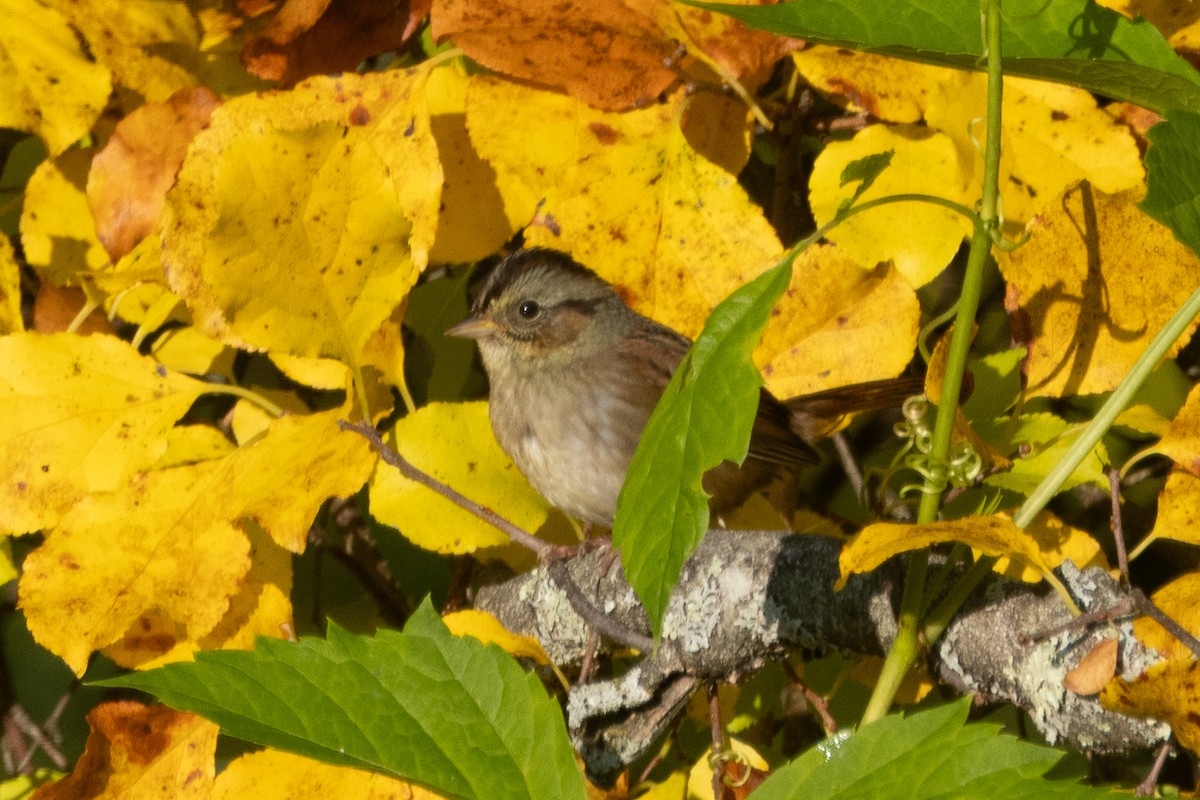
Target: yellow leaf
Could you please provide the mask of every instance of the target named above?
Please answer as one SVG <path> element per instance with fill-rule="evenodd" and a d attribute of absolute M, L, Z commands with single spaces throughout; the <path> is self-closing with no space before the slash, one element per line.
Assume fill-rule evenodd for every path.
<path fill-rule="evenodd" d="M 118 489 L 137 471 L 148 468 L 162 456 L 167 446 L 166 434 L 197 398 L 211 387 L 171 371 L 140 355 L 125 342 L 106 336 L 16 334 L 0 338 L 0 417 L 6 421 L 0 440 L 0 471 L 5 477 L 0 489 L 0 530 L 21 533 L 55 525 L 59 515 L 85 495 Z"/>
<path fill-rule="evenodd" d="M 153 467 L 157 470 L 220 458 L 234 451 L 235 446 L 221 431 L 207 425 L 194 424 L 192 425 L 179 425 L 169 430 L 166 435 L 167 446 L 163 455 Z"/>
<path fill-rule="evenodd" d="M 850 384 L 897 376 L 913 357 L 920 320 L 920 309 L 913 289 L 890 264 L 870 269 L 862 268 L 833 246 L 819 245 L 808 249 L 795 260 L 789 288 L 776 306 L 754 358 L 763 373 L 767 388 L 778 396 L 787 398 Z"/>
<path fill-rule="evenodd" d="M 772 264 L 782 250 L 770 225 L 731 174 L 694 151 L 677 121 L 688 100 L 679 92 L 667 103 L 625 113 L 597 112 L 577 100 L 488 77 L 473 77 L 467 93 L 467 124 L 475 147 L 497 172 L 497 183 L 511 218 L 535 222 L 525 232 L 526 243 L 564 250 L 614 284 L 633 308 L 691 337 L 697 334 L 712 307 L 743 282 Z M 744 129 L 723 131 L 731 149 L 743 148 Z M 709 131 L 707 147 L 720 131 Z"/>
<path fill-rule="evenodd" d="M 89 59 L 76 35 L 62 15 L 37 0 L 0 0 L 5 22 L 0 28 L 0 86 L 4 87 L 0 108 L 0 127 L 10 127 L 36 134 L 42 139 L 51 155 L 59 154 L 89 131 L 106 104 L 112 87 L 109 70 Z"/>
<path fill-rule="evenodd" d="M 515 634 L 509 631 L 492 615 L 483 611 L 465 610 L 444 615 L 443 621 L 452 633 L 458 636 L 471 636 L 485 643 L 494 643 L 514 657 L 532 659 L 536 664 L 549 665 L 551 661 L 538 641 L 533 637 Z"/>
<path fill-rule="evenodd" d="M 1181 468 L 1200 477 L 1200 388 L 1193 388 L 1189 393 L 1184 405 L 1172 421 L 1160 442 L 1154 447 L 1154 451 L 1170 458 Z"/>
<path fill-rule="evenodd" d="M 114 81 L 141 94 L 150 102 L 163 101 L 175 91 L 194 84 L 203 60 L 198 50 L 201 30 L 187 2 L 175 0 L 47 0 L 47 4 L 66 16 L 73 26 L 79 30 L 97 60 L 112 71 Z"/>
<path fill-rule="evenodd" d="M 185 629 L 160 610 L 153 609 L 141 615 L 121 639 L 102 652 L 123 667 L 146 670 L 182 660 L 191 660 L 197 650 L 236 649 L 252 649 L 257 636 L 290 639 L 294 634 L 290 594 L 292 586 L 292 554 L 269 539 L 259 526 L 249 525 L 247 529 L 251 542 L 251 566 L 240 588 L 230 599 L 229 609 L 210 632 L 196 640 L 189 639 Z"/>
<path fill-rule="evenodd" d="M 1162 538 L 1170 539 L 1200 546 L 1200 477 L 1177 467 L 1170 472 L 1165 486 L 1159 496 L 1157 517 L 1154 528 L 1147 538 L 1151 540 Z M 1143 542 L 1138 549 L 1143 549 L 1148 542 Z"/>
<path fill-rule="evenodd" d="M 156 609 L 180 625 L 184 636 L 195 641 L 211 631 L 228 610 L 229 601 L 242 584 L 250 565 L 248 540 L 236 524 L 236 515 L 220 515 L 202 506 L 221 490 L 221 462 L 207 462 L 134 476 L 120 492 L 89 494 L 68 511 L 46 541 L 26 558 L 19 588 L 19 602 L 36 642 L 62 658 L 77 675 L 84 673 L 91 653 L 124 637 L 141 615 Z"/>
<path fill-rule="evenodd" d="M 87 714 L 90 731 L 84 753 L 76 763 L 73 772 L 56 783 L 41 788 L 35 795 L 40 800 L 73 800 L 84 797 L 155 799 L 208 800 L 213 787 L 218 726 L 192 714 L 177 712 L 163 706 L 146 706 L 134 701 L 117 701 L 100 704 Z"/>
<path fill-rule="evenodd" d="M 1195 752 L 1200 752 L 1200 662 L 1192 660 L 1177 660 L 1155 664 L 1132 682 L 1118 678 L 1109 683 L 1100 694 L 1100 701 L 1105 708 L 1134 716 L 1155 718 L 1166 721 L 1181 744 Z"/>
<path fill-rule="evenodd" d="M 488 419 L 486 402 L 453 404 L 433 403 L 396 422 L 393 447 L 417 468 L 452 487 L 471 500 L 497 511 L 523 530 L 534 531 L 546 520 L 550 506 L 536 493 L 496 443 Z M 371 483 L 370 513 L 377 519 L 398 529 L 406 538 L 423 548 L 442 553 L 469 553 L 481 548 L 508 544 L 505 534 L 427 488 L 403 478 L 395 468 L 380 462 Z"/>
<path fill-rule="evenodd" d="M 278 418 L 262 437 L 221 459 L 136 475 L 117 491 L 88 495 L 69 511 L 43 545 L 27 557 L 20 585 L 20 601 L 35 639 L 81 673 L 91 652 L 121 639 L 146 612 L 161 611 L 183 628 L 182 636 L 193 643 L 209 635 L 228 614 L 231 602 L 243 586 L 252 562 L 245 527 L 250 519 L 262 526 L 275 543 L 294 552 L 302 551 L 312 518 L 325 498 L 351 494 L 362 486 L 373 465 L 373 454 L 362 436 L 342 431 L 335 424 L 342 410 L 304 416 Z"/>
<path fill-rule="evenodd" d="M 676 771 L 638 796 L 639 800 L 685 800 L 686 796 L 688 780 L 688 773 L 683 771 Z"/>
<path fill-rule="evenodd" d="M 1132 19 L 1143 17 L 1162 33 L 1174 50 L 1200 50 L 1200 22 L 1189 0 L 1098 0 L 1098 4 L 1118 12 Z"/>
<path fill-rule="evenodd" d="M 854 160 L 893 150 L 892 162 L 857 202 L 900 193 L 928 193 L 964 203 L 963 180 L 953 142 L 945 135 L 914 126 L 871 125 L 858 133 L 850 142 L 830 142 L 815 161 L 809 187 L 810 201 L 818 225 L 831 221 L 842 202 L 851 198 L 858 187 L 857 181 L 841 186 L 842 171 Z M 944 269 L 971 231 L 971 223 L 961 215 L 942 207 L 920 202 L 905 202 L 886 205 L 855 216 L 830 231 L 826 237 L 866 268 L 890 260 L 914 288 L 925 285 Z"/>
<path fill-rule="evenodd" d="M 1112 194 L 1140 187 L 1144 173 L 1136 143 L 1128 129 L 1097 108 L 1095 98 L 1084 90 L 1053 83 L 1007 77 L 1004 90 L 1001 183 L 1004 218 L 1019 225 L 1054 205 L 1054 198 L 1084 178 L 1104 192 Z M 926 115 L 927 122 L 954 139 L 967 188 L 966 197 L 979 197 L 982 184 L 982 157 L 977 145 L 986 138 L 986 75 L 955 70 L 937 85 Z"/>
<path fill-rule="evenodd" d="M 477 154 L 468 134 L 466 120 L 466 94 L 469 81 L 464 69 L 456 64 L 431 71 L 426 87 L 431 126 L 444 172 L 442 195 L 443 208 L 437 219 L 437 230 L 430 256 L 432 263 L 465 263 L 479 260 L 497 251 L 529 217 L 510 218 L 496 184 L 496 172 Z"/>
<path fill-rule="evenodd" d="M 1155 606 L 1193 635 L 1200 635 L 1200 603 L 1196 602 L 1200 594 L 1200 573 L 1191 572 L 1173 580 L 1154 593 L 1151 599 Z M 1134 634 L 1145 646 L 1154 650 L 1165 660 L 1194 658 L 1192 651 L 1149 616 L 1139 616 L 1133 623 Z"/>
<path fill-rule="evenodd" d="M 16 578 L 18 573 L 14 562 L 11 547 L 11 541 L 7 538 L 0 538 L 0 586 Z"/>
<path fill-rule="evenodd" d="M 917 664 L 905 674 L 898 688 L 895 702 L 900 705 L 909 705 L 922 701 L 935 687 L 935 683 L 926 670 Z M 858 658 L 850 665 L 845 674 L 864 686 L 873 688 L 877 685 L 884 665 L 884 660 L 877 656 L 863 656 Z"/>
<path fill-rule="evenodd" d="M 217 777 L 212 789 L 211 800 L 241 800 L 248 797 L 257 800 L 439 800 L 440 796 L 418 786 L 402 782 L 389 777 L 351 768 L 326 764 L 294 754 L 269 749 L 241 756 L 230 763 Z"/>
<path fill-rule="evenodd" d="M 209 127 L 195 138 L 168 199 L 164 222 L 164 258 L 171 287 L 190 305 L 198 327 L 232 345 L 300 355 L 338 358 L 358 371 L 363 345 L 406 295 L 427 259 L 436 223 L 442 176 L 424 102 L 422 72 L 393 71 L 309 80 L 291 91 L 237 97 L 214 111 Z"/>
<path fill-rule="evenodd" d="M 798 70 L 811 85 L 841 106 L 863 111 L 881 120 L 897 123 L 916 123 L 923 120 L 930 96 L 936 93 L 938 85 L 954 74 L 956 70 L 860 51 L 854 51 L 827 45 L 816 45 L 790 56 Z"/>
<path fill-rule="evenodd" d="M 1035 538 L 1016 526 L 1005 515 L 981 516 L 922 524 L 874 523 L 865 527 L 846 544 L 839 557 L 841 576 L 835 588 L 842 589 L 851 574 L 869 572 L 897 554 L 925 548 L 937 543 L 956 542 L 966 544 L 986 556 L 1006 556 L 1033 568 L 1073 606 L 1066 589 L 1052 572 L 1052 568 Z"/>
<path fill-rule="evenodd" d="M 91 152 L 75 149 L 40 164 L 27 184 L 20 225 L 22 242 L 27 263 L 36 269 L 42 279 L 60 285 L 78 283 L 80 275 L 103 269 L 111 262 L 97 236 L 84 191 L 91 158 Z"/>
<path fill-rule="evenodd" d="M 331 359 L 308 358 L 280 353 L 271 355 L 271 361 L 290 379 L 302 385 L 324 390 L 346 389 L 348 383 L 348 375 L 346 367 L 342 362 Z"/>
<path fill-rule="evenodd" d="M 21 309 L 20 272 L 11 243 L 7 236 L 0 235 L 0 335 L 23 331 L 25 328 Z"/>
<path fill-rule="evenodd" d="M 1107 195 L 1084 183 L 1069 190 L 1029 224 L 1030 241 L 1013 252 L 997 254 L 1000 268 L 1009 285 L 1006 305 L 1012 313 L 1018 311 L 1029 334 L 1028 383 L 1029 395 L 1063 396 L 1103 392 L 1115 388 L 1151 340 L 1200 281 L 1200 258 L 1174 239 L 1170 230 L 1147 217 L 1135 206 L 1136 194 Z M 1197 326 L 1195 320 L 1170 352 L 1176 354 Z"/>
<path fill-rule="evenodd" d="M 1068 559 L 1081 569 L 1095 566 L 1108 570 L 1108 563 L 1100 543 L 1084 530 L 1069 525 L 1051 513 L 1041 513 L 1024 531 L 1024 535 L 1031 537 L 1046 565 L 1055 569 Z M 1020 559 L 1001 555 L 994 567 L 994 571 L 1011 578 L 1031 583 L 1037 582 L 1043 574 L 1038 568 Z"/>
<path fill-rule="evenodd" d="M 157 360 L 168 368 L 181 372 L 201 375 L 213 373 L 231 374 L 235 352 L 217 341 L 204 335 L 191 326 L 187 326 L 166 331 L 155 339 L 151 346 L 151 351 Z"/>

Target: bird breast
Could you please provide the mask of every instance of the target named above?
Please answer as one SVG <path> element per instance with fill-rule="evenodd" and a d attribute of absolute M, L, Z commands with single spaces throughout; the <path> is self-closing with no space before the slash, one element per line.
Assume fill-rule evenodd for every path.
<path fill-rule="evenodd" d="M 630 462 L 657 396 L 647 397 L 646 388 L 621 386 L 633 377 L 612 363 L 592 369 L 584 366 L 543 375 L 539 381 L 493 381 L 490 407 L 493 426 L 500 444 L 528 480 L 553 505 L 569 515 L 598 525 L 611 526 L 620 490 Z"/>

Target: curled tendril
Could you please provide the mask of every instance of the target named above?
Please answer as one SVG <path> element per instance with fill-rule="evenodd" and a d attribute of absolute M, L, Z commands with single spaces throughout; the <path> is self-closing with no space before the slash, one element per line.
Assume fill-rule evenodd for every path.
<path fill-rule="evenodd" d="M 907 399 L 901 408 L 905 420 L 895 425 L 895 435 L 908 441 L 901 455 L 906 466 L 919 474 L 923 479 L 922 483 L 905 486 L 899 491 L 903 497 L 917 491 L 926 494 L 939 494 L 949 485 L 964 487 L 973 485 L 982 472 L 982 459 L 969 442 L 961 441 L 955 444 L 947 460 L 934 460 L 929 454 L 932 448 L 932 430 L 929 423 L 929 402 L 922 396 L 915 396 Z"/>

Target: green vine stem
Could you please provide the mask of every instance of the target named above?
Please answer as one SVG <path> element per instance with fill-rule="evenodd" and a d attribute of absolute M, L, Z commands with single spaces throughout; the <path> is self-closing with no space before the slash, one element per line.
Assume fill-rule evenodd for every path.
<path fill-rule="evenodd" d="M 948 459 L 954 420 L 966 364 L 971 332 L 981 297 L 984 268 L 1000 225 L 998 212 L 1002 93 L 1003 89 L 1000 0 L 981 0 L 988 76 L 987 127 L 985 143 L 982 200 L 972 239 L 952 337 L 932 441 L 930 456 L 936 462 Z M 909 558 L 896 639 L 893 643 L 862 719 L 864 724 L 883 717 L 891 707 L 902 681 L 920 652 L 921 610 L 925 603 L 927 559 L 924 553 L 913 553 Z M 936 520 L 944 487 L 928 477 L 918 510 L 918 524 Z"/>

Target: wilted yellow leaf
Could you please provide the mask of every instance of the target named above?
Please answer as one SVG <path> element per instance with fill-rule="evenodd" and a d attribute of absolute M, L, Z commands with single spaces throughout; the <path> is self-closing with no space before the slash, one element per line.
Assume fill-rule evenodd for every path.
<path fill-rule="evenodd" d="M 1028 388 L 1030 395 L 1062 396 L 1103 392 L 1115 388 L 1152 339 L 1200 281 L 1200 259 L 1174 238 L 1170 230 L 1147 217 L 1134 205 L 1136 194 L 1107 195 L 1085 184 L 1072 188 L 1029 223 L 1030 242 L 1010 253 L 998 253 L 999 266 L 1009 285 L 1007 307 L 1027 319 L 1029 335 Z M 1195 320 L 1170 352 L 1176 353 L 1196 328 Z"/>
<path fill-rule="evenodd" d="M 697 334 L 711 309 L 743 281 L 770 266 L 782 250 L 769 223 L 730 174 L 693 150 L 676 121 L 687 99 L 680 93 L 669 103 L 619 114 L 592 110 L 574 99 L 486 77 L 475 77 L 467 90 L 467 125 L 477 150 L 495 168 L 499 187 L 511 217 L 535 221 L 525 233 L 526 243 L 564 250 L 614 284 L 633 308 L 691 337 Z M 731 148 L 742 149 L 743 130 L 725 131 Z"/>
<path fill-rule="evenodd" d="M 217 777 L 212 789 L 211 800 L 241 800 L 248 797 L 257 800 L 438 800 L 442 797 L 420 787 L 385 776 L 351 768 L 326 764 L 289 753 L 268 749 L 241 756 L 230 763 Z"/>
<path fill-rule="evenodd" d="M 926 548 L 934 544 L 949 542 L 963 543 L 987 556 L 1007 556 L 1033 568 L 1066 599 L 1070 596 L 1053 572 L 1036 539 L 1015 525 L 1005 515 L 984 516 L 920 524 L 874 523 L 866 526 L 847 543 L 839 557 L 841 576 L 835 588 L 842 588 L 851 574 L 868 572 L 899 553 Z"/>
<path fill-rule="evenodd" d="M 1152 541 L 1161 537 L 1200 546 L 1200 478 L 1186 470 L 1175 468 L 1170 472 L 1165 486 L 1159 496 L 1157 517 L 1154 528 L 1146 539 Z M 1149 542 L 1143 542 L 1138 549 L 1143 549 Z"/>
<path fill-rule="evenodd" d="M 892 150 L 893 160 L 857 202 L 900 193 L 926 193 L 967 204 L 954 144 L 947 136 L 920 127 L 882 124 L 865 128 L 847 142 L 830 142 L 816 159 L 809 185 L 810 202 L 818 225 L 831 221 L 842 203 L 852 197 L 859 183 L 840 184 L 843 171 L 852 161 Z M 914 288 L 925 285 L 944 269 L 972 229 L 970 221 L 947 208 L 921 202 L 905 202 L 886 205 L 855 216 L 830 231 L 826 237 L 866 268 L 890 260 Z"/>
<path fill-rule="evenodd" d="M 1100 543 L 1084 530 L 1069 525 L 1051 513 L 1042 513 L 1023 531 L 1026 536 L 1031 537 L 1046 565 L 1055 569 L 1068 559 L 1076 566 L 1082 569 L 1095 566 L 1107 570 L 1108 563 Z M 1033 583 L 1041 579 L 1043 573 L 1034 566 L 1019 559 L 1014 559 L 1005 555 L 997 559 L 994 571 L 1015 579 Z"/>
<path fill-rule="evenodd" d="M 1017 78 L 1005 78 L 1000 180 L 1004 219 L 1020 224 L 1053 207 L 1055 197 L 1081 180 L 1087 180 L 1104 192 L 1112 194 L 1140 187 L 1144 173 L 1136 143 L 1129 129 L 1098 109 L 1094 97 L 1085 90 L 1053 83 Z M 982 158 L 978 145 L 986 138 L 986 75 L 955 70 L 937 83 L 926 114 L 928 124 L 940 130 L 955 141 L 967 197 L 978 198 L 982 185 Z"/>
<path fill-rule="evenodd" d="M 876 54 L 822 45 L 817 45 L 793 54 L 791 58 L 806 81 L 839 105 L 863 111 L 881 120 L 897 123 L 917 123 L 923 119 L 931 97 L 939 84 L 949 78 L 956 70 Z"/>
<path fill-rule="evenodd" d="M 5 87 L 0 99 L 0 126 L 34 133 L 42 139 L 51 155 L 60 154 L 89 131 L 106 104 L 112 87 L 109 70 L 87 57 L 75 32 L 64 17 L 37 0 L 1 0 L 0 4 L 5 22 L 0 28 L 0 86 Z"/>
<path fill-rule="evenodd" d="M 1200 635 L 1200 605 L 1197 601 L 1200 596 L 1200 573 L 1192 572 L 1175 579 L 1161 588 L 1152 595 L 1151 600 L 1157 608 L 1193 635 Z M 1139 616 L 1133 623 L 1134 634 L 1145 646 L 1154 650 L 1165 660 L 1194 658 L 1192 651 L 1149 616 Z"/>
<path fill-rule="evenodd" d="M 1181 468 L 1200 477 L 1200 388 L 1193 388 L 1189 393 L 1184 405 L 1170 424 L 1166 433 L 1153 450 L 1172 459 Z"/>
<path fill-rule="evenodd" d="M 896 376 L 906 367 L 915 349 L 921 311 L 913 288 L 890 264 L 864 269 L 833 246 L 817 245 L 803 252 L 795 261 L 788 290 L 775 307 L 754 360 L 763 373 L 767 388 L 780 397 L 792 397 L 830 388 Z"/>
<path fill-rule="evenodd" d="M 201 28 L 185 0 L 47 0 L 47 4 L 63 14 L 82 35 L 98 61 L 112 71 L 114 82 L 136 91 L 151 102 L 162 101 L 178 90 L 194 84 L 202 65 L 202 57 L 199 50 Z"/>
<path fill-rule="evenodd" d="M 1098 0 L 1098 4 L 1116 11 L 1132 19 L 1143 17 L 1162 33 L 1174 50 L 1200 50 L 1200 18 L 1190 0 Z"/>
<path fill-rule="evenodd" d="M 170 800 L 174 798 L 208 800 L 213 787 L 218 726 L 195 715 L 175 711 L 163 706 L 146 706 L 133 700 L 101 703 L 87 714 L 90 731 L 85 750 L 71 774 L 55 783 L 40 788 L 33 796 L 37 800 L 74 800 L 85 797 L 127 798 L 141 800 Z"/>
<path fill-rule="evenodd" d="M 431 125 L 444 173 L 442 196 L 443 207 L 437 221 L 437 230 L 429 261 L 436 263 L 465 263 L 479 260 L 497 251 L 528 218 L 528 211 L 511 219 L 496 184 L 496 174 L 492 167 L 478 155 L 468 135 L 466 120 L 466 96 L 469 80 L 464 68 L 456 63 L 430 72 L 426 87 L 426 95 L 431 117 Z"/>
<path fill-rule="evenodd" d="M 435 230 L 442 176 L 424 102 L 423 73 L 394 71 L 313 79 L 290 91 L 238 97 L 215 111 L 209 127 L 196 137 L 168 199 L 164 222 L 164 258 L 171 287 L 187 301 L 198 326 L 232 345 L 301 355 L 339 358 L 357 370 L 365 342 L 403 299 L 425 263 Z"/>
<path fill-rule="evenodd" d="M 173 183 L 188 146 L 195 134 L 207 124 L 213 110 L 220 102 L 215 94 L 205 87 L 179 91 L 163 102 L 143 104 L 120 121 L 105 146 L 92 160 L 87 185 L 87 198 L 99 237 L 112 259 L 120 259 L 157 227 L 167 193 Z"/>
<path fill-rule="evenodd" d="M 20 272 L 11 243 L 7 236 L 0 235 L 0 335 L 23 331 L 25 328 L 21 308 Z"/>
<path fill-rule="evenodd" d="M 442 481 L 475 502 L 497 511 L 523 530 L 534 531 L 546 520 L 550 506 L 536 493 L 496 443 L 488 419 L 486 402 L 452 404 L 433 403 L 396 422 L 394 448 L 417 468 Z M 403 478 L 396 469 L 381 461 L 371 482 L 370 511 L 375 518 L 398 529 L 409 540 L 426 549 L 442 553 L 465 553 L 509 543 L 506 535 L 431 490 Z"/>
<path fill-rule="evenodd" d="M 28 182 L 20 225 L 22 243 L 27 263 L 36 269 L 43 279 L 61 286 L 70 283 L 78 283 L 80 275 L 99 270 L 109 264 L 110 260 L 98 238 L 84 192 L 92 152 L 75 149 L 40 164 Z"/>
<path fill-rule="evenodd" d="M 0 530 L 21 533 L 55 525 L 59 515 L 85 495 L 117 489 L 133 474 L 154 464 L 167 448 L 166 432 L 210 386 L 170 371 L 138 353 L 125 342 L 106 336 L 16 334 L 0 338 L 0 417 L 6 421 L 0 439 L 0 499 Z"/>
<path fill-rule="evenodd" d="M 1181 744 L 1195 752 L 1200 752 L 1200 660 L 1177 660 L 1155 664 L 1130 683 L 1118 677 L 1100 693 L 1101 704 L 1108 709 L 1139 717 L 1149 717 L 1166 721 Z"/>
<path fill-rule="evenodd" d="M 189 639 L 185 628 L 160 610 L 153 609 L 141 615 L 121 639 L 103 650 L 104 654 L 121 666 L 137 669 L 152 669 L 174 661 L 191 660 L 197 650 L 238 649 L 253 649 L 255 637 L 292 638 L 294 633 L 290 595 L 292 584 L 292 554 L 274 543 L 258 526 L 251 524 L 245 529 L 251 540 L 251 566 L 240 588 L 230 599 L 229 608 L 211 632 L 196 640 Z"/>

